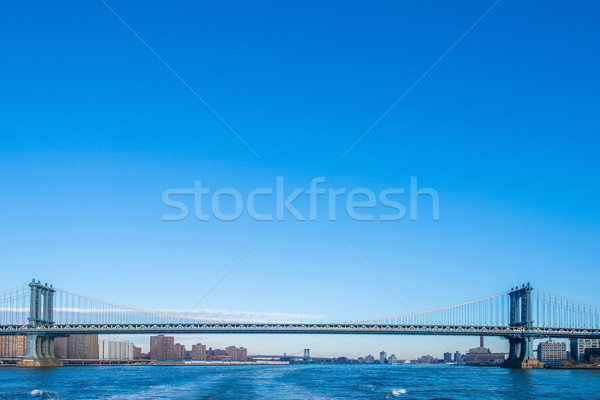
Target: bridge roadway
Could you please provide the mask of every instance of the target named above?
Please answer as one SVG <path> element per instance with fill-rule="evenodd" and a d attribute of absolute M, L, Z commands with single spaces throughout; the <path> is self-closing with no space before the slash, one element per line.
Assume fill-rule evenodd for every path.
<path fill-rule="evenodd" d="M 548 337 L 559 338 L 600 338 L 600 329 L 589 329 L 535 328 L 496 326 L 419 325 L 373 324 L 341 323 L 245 323 L 222 322 L 218 323 L 206 323 L 184 324 L 175 323 L 161 324 L 56 324 L 49 326 L 31 327 L 27 325 L 0 325 L 0 335 L 27 335 L 58 336 L 78 334 L 342 334 L 375 335 L 436 335 L 469 336 L 527 337 L 544 338 Z"/>

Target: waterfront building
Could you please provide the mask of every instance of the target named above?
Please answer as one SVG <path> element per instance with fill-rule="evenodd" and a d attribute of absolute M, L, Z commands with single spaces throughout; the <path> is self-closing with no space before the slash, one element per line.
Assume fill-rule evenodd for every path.
<path fill-rule="evenodd" d="M 452 361 L 452 353 L 448 352 L 445 352 L 443 356 L 444 362 L 447 363 L 451 363 Z"/>
<path fill-rule="evenodd" d="M 493 353 L 487 348 L 483 347 L 479 347 L 470 349 L 466 354 L 465 361 L 468 364 L 497 364 L 503 362 L 505 359 L 505 353 Z"/>
<path fill-rule="evenodd" d="M 375 357 L 370 354 L 364 358 L 364 362 L 367 364 L 370 364 L 375 363 Z"/>
<path fill-rule="evenodd" d="M 237 353 L 238 360 L 243 361 L 247 361 L 248 357 L 247 356 L 247 349 L 243 347 L 240 347 L 238 350 L 238 355 Z"/>
<path fill-rule="evenodd" d="M 458 351 L 457 350 L 454 354 L 454 362 L 457 363 L 461 362 L 461 353 Z"/>
<path fill-rule="evenodd" d="M 596 364 L 600 364 L 600 348 L 586 348 L 584 354 L 584 362 L 587 363 Z"/>
<path fill-rule="evenodd" d="M 207 356 L 206 351 L 206 345 L 204 345 L 200 343 L 199 343 L 192 346 L 192 350 L 191 357 L 192 360 L 206 360 Z"/>
<path fill-rule="evenodd" d="M 16 335 L 7 335 L 5 336 L 0 336 L 0 357 L 23 357 L 27 354 L 28 346 L 28 340 L 26 336 Z"/>
<path fill-rule="evenodd" d="M 56 357 L 60 359 L 99 359 L 99 348 L 98 335 L 96 334 L 82 335 L 71 335 L 67 337 L 56 337 L 54 340 L 54 352 Z"/>
<path fill-rule="evenodd" d="M 380 364 L 385 364 L 387 360 L 387 355 L 385 351 L 381 351 L 379 360 Z"/>
<path fill-rule="evenodd" d="M 206 351 L 207 359 L 208 360 L 228 360 L 230 359 L 225 350 L 219 349 L 212 349 L 212 347 L 211 347 Z"/>
<path fill-rule="evenodd" d="M 439 362 L 440 361 L 436 358 L 430 355 L 424 355 L 415 360 L 414 363 L 423 364 L 435 364 Z"/>
<path fill-rule="evenodd" d="M 230 357 L 228 358 L 233 361 L 246 361 L 247 359 L 247 351 L 248 350 L 243 347 L 237 348 L 234 346 L 230 346 L 225 349 L 225 351 L 226 355 Z"/>
<path fill-rule="evenodd" d="M 133 343 L 129 341 L 113 340 L 101 340 L 99 343 L 99 359 L 106 360 L 134 360 L 134 347 Z"/>
<path fill-rule="evenodd" d="M 181 345 L 180 343 L 176 343 L 175 345 L 174 343 L 173 358 L 178 359 L 185 359 L 186 357 L 186 350 L 185 345 Z"/>
<path fill-rule="evenodd" d="M 174 359 L 174 337 L 170 336 L 160 335 L 155 336 L 150 336 L 150 358 L 154 360 L 167 359 Z"/>
<path fill-rule="evenodd" d="M 133 349 L 134 351 L 134 359 L 141 359 L 142 357 L 142 351 L 141 347 L 137 347 L 135 345 Z"/>
<path fill-rule="evenodd" d="M 396 354 L 392 354 L 389 358 L 388 360 L 389 364 L 393 364 L 392 365 L 397 363 L 397 359 L 395 355 Z"/>
<path fill-rule="evenodd" d="M 69 358 L 80 359 L 98 359 L 98 334 L 91 334 L 87 335 L 72 335 L 68 337 L 68 346 Z"/>
<path fill-rule="evenodd" d="M 466 364 L 497 364 L 502 363 L 505 359 L 505 353 L 492 353 L 489 348 L 484 348 L 484 339 L 482 335 L 480 338 L 480 346 L 476 348 L 469 349 L 466 355 L 465 360 Z"/>
<path fill-rule="evenodd" d="M 67 355 L 67 351 L 68 337 L 56 337 L 54 340 L 54 348 L 55 356 L 60 359 L 64 359 L 68 358 Z"/>
<path fill-rule="evenodd" d="M 570 344 L 570 355 L 573 360 L 578 363 L 585 363 L 585 350 L 588 349 L 600 348 L 600 339 L 571 339 Z"/>
<path fill-rule="evenodd" d="M 545 364 L 558 365 L 567 359 L 566 343 L 557 341 L 549 340 L 545 342 L 539 343 L 538 347 L 537 356 L 539 361 Z"/>

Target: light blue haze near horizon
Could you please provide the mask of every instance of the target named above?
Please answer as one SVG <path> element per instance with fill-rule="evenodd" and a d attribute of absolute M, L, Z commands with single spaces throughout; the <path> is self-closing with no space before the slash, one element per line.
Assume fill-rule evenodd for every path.
<path fill-rule="evenodd" d="M 341 156 L 494 2 L 392 2 L 212 3 L 108 1 L 108 5 L 261 157 L 257 159 L 100 1 L 7 3 L 0 17 L 0 118 L 1 246 L 2 286 L 6 289 L 39 279 L 62 289 L 116 303 L 150 309 L 190 309 L 251 246 L 255 246 L 198 305 L 199 309 L 299 314 L 319 321 L 376 318 L 454 304 L 502 292 L 523 283 L 599 306 L 598 279 L 600 204 L 599 118 L 600 4 L 591 1 L 522 3 L 503 0 L 345 157 Z M 188 220 L 164 223 L 161 216 L 174 212 L 162 203 L 162 193 L 169 188 L 192 187 L 197 179 L 212 190 L 233 187 L 244 195 L 257 188 L 274 188 L 280 175 L 290 187 L 307 187 L 315 177 L 326 177 L 325 188 L 409 189 L 411 175 L 418 178 L 419 186 L 434 188 L 440 195 L 440 220 L 432 221 L 430 200 L 419 200 L 419 220 L 358 222 L 343 216 L 334 221 L 327 220 L 327 198 L 320 198 L 317 221 L 258 222 L 244 216 L 233 222 Z M 209 336 L 180 338 L 217 347 L 232 344 L 248 347 L 252 353 L 292 353 L 311 347 L 317 354 L 357 356 L 384 350 L 404 358 L 449 350 L 438 338 L 409 337 Z M 346 243 L 410 306 L 409 310 L 347 249 Z M 477 346 L 473 338 L 444 338 L 453 351 Z M 273 212 L 272 204 L 263 198 L 256 208 Z M 504 341 L 489 340 L 494 350 L 507 350 Z"/>

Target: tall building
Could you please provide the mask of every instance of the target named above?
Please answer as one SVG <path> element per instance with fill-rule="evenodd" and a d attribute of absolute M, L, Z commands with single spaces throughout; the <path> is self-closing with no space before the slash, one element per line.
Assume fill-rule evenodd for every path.
<path fill-rule="evenodd" d="M 457 350 L 454 354 L 454 362 L 457 363 L 461 362 L 461 353 L 458 351 Z"/>
<path fill-rule="evenodd" d="M 392 365 L 397 363 L 397 356 L 396 358 L 395 354 L 392 354 L 389 358 L 388 360 L 389 364 L 393 364 Z"/>
<path fill-rule="evenodd" d="M 155 336 L 150 336 L 150 358 L 154 360 L 165 359 L 174 359 L 174 337 L 170 336 L 159 335 Z"/>
<path fill-rule="evenodd" d="M 238 352 L 237 356 L 239 361 L 247 361 L 248 357 L 247 356 L 247 349 L 243 347 L 238 348 Z"/>
<path fill-rule="evenodd" d="M 380 354 L 379 362 L 382 364 L 385 364 L 387 360 L 387 355 L 385 351 L 381 351 Z"/>
<path fill-rule="evenodd" d="M 571 339 L 570 344 L 570 354 L 572 359 L 579 363 L 585 363 L 585 350 L 588 349 L 600 348 L 600 339 Z"/>
<path fill-rule="evenodd" d="M 566 360 L 567 356 L 566 343 L 549 340 L 545 342 L 539 343 L 538 348 L 537 355 L 539 361 L 545 364 L 557 365 Z"/>
<path fill-rule="evenodd" d="M 452 353 L 448 352 L 445 352 L 443 356 L 444 361 L 445 363 L 449 363 L 452 362 Z"/>
<path fill-rule="evenodd" d="M 186 357 L 186 350 L 185 345 L 181 345 L 180 343 L 176 343 L 174 346 L 173 358 L 178 359 L 185 359 Z"/>
<path fill-rule="evenodd" d="M 55 356 L 60 359 L 64 359 L 68 358 L 68 337 L 56 337 L 54 340 L 54 348 Z"/>
<path fill-rule="evenodd" d="M 98 348 L 98 334 L 91 334 L 87 335 L 72 335 L 68 337 L 68 348 L 69 358 L 80 359 L 98 359 L 99 355 Z"/>
<path fill-rule="evenodd" d="M 232 361 L 246 361 L 247 359 L 247 351 L 248 350 L 243 347 L 237 348 L 234 346 L 230 346 L 225 349 L 226 354 L 227 354 Z"/>
<path fill-rule="evenodd" d="M 99 342 L 99 359 L 108 360 L 126 360 L 124 359 L 133 360 L 134 358 L 134 347 L 133 343 L 129 341 L 113 340 L 103 340 Z"/>
<path fill-rule="evenodd" d="M 7 336 L 0 336 L 0 357 L 23 357 L 27 354 L 28 346 L 28 340 L 26 336 L 14 335 L 9 335 Z"/>
<path fill-rule="evenodd" d="M 134 353 L 134 359 L 141 359 L 142 357 L 142 351 L 141 347 L 137 347 L 135 345 L 133 349 Z"/>
<path fill-rule="evenodd" d="M 99 359 L 98 334 L 91 334 L 89 335 L 71 335 L 67 337 L 57 337 L 54 341 L 54 350 L 56 358 L 65 359 Z"/>
<path fill-rule="evenodd" d="M 194 360 L 206 360 L 206 345 L 204 345 L 200 343 L 199 343 L 192 346 L 192 350 L 191 359 Z"/>

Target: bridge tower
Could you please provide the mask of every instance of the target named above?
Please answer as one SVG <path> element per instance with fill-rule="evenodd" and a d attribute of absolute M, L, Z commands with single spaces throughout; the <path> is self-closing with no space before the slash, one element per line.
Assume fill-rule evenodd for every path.
<path fill-rule="evenodd" d="M 513 336 L 508 337 L 509 345 L 509 356 L 502 366 L 506 368 L 542 368 L 544 365 L 533 356 L 533 347 L 534 335 L 527 332 L 533 327 L 532 315 L 531 294 L 534 288 L 528 283 L 520 288 L 516 286 L 509 294 L 510 303 L 509 310 L 509 326 L 515 328 L 520 328 L 521 332 Z"/>
<path fill-rule="evenodd" d="M 304 363 L 309 364 L 311 363 L 310 350 L 311 349 L 304 349 L 304 353 L 303 358 Z"/>
<path fill-rule="evenodd" d="M 37 330 L 49 327 L 54 324 L 53 317 L 53 309 L 55 289 L 47 284 L 42 284 L 33 280 L 29 285 L 31 291 L 30 304 L 29 322 L 28 327 L 32 330 Z M 54 336 L 45 332 L 36 333 L 28 333 L 28 352 L 24 359 L 20 360 L 17 365 L 21 367 L 48 367 L 63 366 L 62 362 L 56 358 L 54 351 Z"/>

